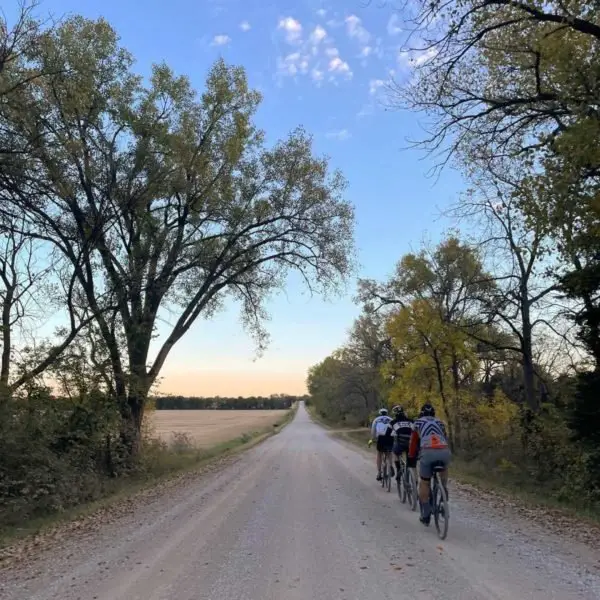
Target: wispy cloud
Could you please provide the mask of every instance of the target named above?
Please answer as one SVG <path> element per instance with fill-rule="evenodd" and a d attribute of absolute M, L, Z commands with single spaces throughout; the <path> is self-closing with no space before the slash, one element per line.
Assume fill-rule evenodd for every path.
<path fill-rule="evenodd" d="M 227 35 L 222 34 L 214 36 L 211 45 L 216 46 L 222 46 L 227 45 L 231 42 L 231 38 Z"/>
<path fill-rule="evenodd" d="M 328 81 L 335 83 L 339 79 L 350 79 L 353 75 L 350 65 L 340 57 L 339 50 L 333 46 L 326 29 L 318 24 L 303 41 L 302 36 L 303 29 L 301 24 L 290 16 L 279 20 L 278 29 L 285 32 L 286 41 L 298 48 L 294 52 L 278 59 L 277 66 L 277 77 L 293 77 L 306 74 L 319 87 L 328 73 Z"/>
<path fill-rule="evenodd" d="M 312 45 L 317 45 L 327 38 L 327 33 L 325 29 L 321 26 L 317 25 L 311 34 L 309 40 Z"/>
<path fill-rule="evenodd" d="M 398 54 L 398 65 L 405 70 L 421 66 L 432 60 L 436 57 L 438 52 L 436 48 L 431 48 L 423 50 L 413 50 L 403 51 Z"/>
<path fill-rule="evenodd" d="M 250 30 L 251 28 L 251 26 L 249 22 L 247 21 L 242 21 L 239 26 L 242 31 L 246 32 Z"/>
<path fill-rule="evenodd" d="M 328 68 L 329 72 L 346 76 L 346 77 L 351 78 L 353 74 L 347 62 L 342 60 L 338 55 L 329 61 Z"/>
<path fill-rule="evenodd" d="M 346 129 L 342 129 L 340 130 L 328 132 L 326 133 L 326 137 L 330 139 L 334 139 L 340 141 L 344 141 L 350 138 L 351 136 L 350 132 Z"/>
<path fill-rule="evenodd" d="M 326 16 L 327 12 L 325 9 L 322 8 L 318 10 L 317 9 L 316 13 L 318 16 L 322 18 Z"/>
<path fill-rule="evenodd" d="M 385 81 L 381 79 L 374 79 L 369 82 L 369 94 L 372 96 L 376 95 L 378 91 L 379 90 L 386 85 L 386 81 Z"/>
<path fill-rule="evenodd" d="M 292 76 L 299 74 L 304 74 L 308 72 L 309 66 L 309 62 L 308 57 L 304 56 L 299 52 L 295 52 L 288 55 L 282 59 L 278 59 L 278 71 L 280 74 Z"/>
<path fill-rule="evenodd" d="M 314 67 L 311 71 L 311 79 L 319 85 L 323 80 L 324 78 L 324 72 L 318 68 Z"/>
<path fill-rule="evenodd" d="M 355 15 L 349 15 L 345 20 L 347 32 L 350 37 L 356 39 L 360 43 L 364 45 L 368 43 L 371 37 L 370 33 L 366 30 L 362 24 L 361 19 Z"/>
<path fill-rule="evenodd" d="M 400 19 L 397 14 L 393 13 L 390 18 L 387 25 L 387 30 L 389 35 L 393 36 L 397 35 L 403 31 L 403 29 L 400 25 Z"/>
<path fill-rule="evenodd" d="M 299 43 L 301 41 L 302 31 L 303 29 L 301 23 L 297 20 L 291 17 L 285 17 L 280 20 L 278 24 L 278 28 L 286 32 L 286 41 L 291 44 Z"/>

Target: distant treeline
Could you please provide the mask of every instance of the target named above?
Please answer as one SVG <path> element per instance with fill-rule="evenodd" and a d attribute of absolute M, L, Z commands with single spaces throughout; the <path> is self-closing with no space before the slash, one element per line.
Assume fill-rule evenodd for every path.
<path fill-rule="evenodd" d="M 305 400 L 304 396 L 275 395 L 268 397 L 241 397 L 233 398 L 211 397 L 188 397 L 178 396 L 160 397 L 156 399 L 155 406 L 157 410 L 268 410 L 289 409 L 293 403 L 299 400 Z"/>

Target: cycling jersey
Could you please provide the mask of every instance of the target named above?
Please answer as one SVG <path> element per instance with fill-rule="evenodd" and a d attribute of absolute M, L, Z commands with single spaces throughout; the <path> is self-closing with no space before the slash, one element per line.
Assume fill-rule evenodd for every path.
<path fill-rule="evenodd" d="M 429 449 L 448 449 L 448 442 L 444 423 L 435 417 L 421 417 L 414 422 L 414 428 L 410 440 L 409 457 L 414 458 L 420 445 L 421 450 Z"/>
<path fill-rule="evenodd" d="M 413 429 L 413 421 L 407 417 L 403 417 L 401 418 L 397 418 L 392 421 L 391 426 L 394 433 L 393 434 L 396 439 L 396 444 L 400 447 L 408 447 Z"/>
<path fill-rule="evenodd" d="M 387 415 L 380 415 L 374 419 L 372 424 L 371 431 L 371 435 L 372 439 L 378 439 L 381 437 L 391 438 L 392 432 L 391 425 L 392 419 Z"/>

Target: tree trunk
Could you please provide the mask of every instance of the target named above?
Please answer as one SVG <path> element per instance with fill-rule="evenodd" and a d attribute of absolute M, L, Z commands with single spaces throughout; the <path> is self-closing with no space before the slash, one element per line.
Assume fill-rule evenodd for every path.
<path fill-rule="evenodd" d="M 523 321 L 521 347 L 522 345 L 522 369 L 524 384 L 524 391 L 525 401 L 529 409 L 535 413 L 539 412 L 539 403 L 535 389 L 535 377 L 532 352 L 533 354 L 532 331 L 529 300 L 527 290 L 521 293 L 522 303 L 521 309 L 522 313 L 522 323 Z"/>
<path fill-rule="evenodd" d="M 131 463 L 138 457 L 141 449 L 142 437 L 142 427 L 145 402 L 147 394 L 143 395 L 138 392 L 129 392 L 126 398 L 121 398 L 121 442 L 125 450 L 127 462 Z"/>
<path fill-rule="evenodd" d="M 462 447 L 461 443 L 462 431 L 461 425 L 462 413 L 460 390 L 460 377 L 458 364 L 456 358 L 453 358 L 452 366 L 452 370 L 454 394 L 454 445 L 460 448 Z"/>
<path fill-rule="evenodd" d="M 11 333 L 11 311 L 13 303 L 13 289 L 7 288 L 2 309 L 2 341 L 3 345 L 0 372 L 0 383 L 3 388 L 7 388 L 10 374 L 10 364 L 12 344 Z"/>

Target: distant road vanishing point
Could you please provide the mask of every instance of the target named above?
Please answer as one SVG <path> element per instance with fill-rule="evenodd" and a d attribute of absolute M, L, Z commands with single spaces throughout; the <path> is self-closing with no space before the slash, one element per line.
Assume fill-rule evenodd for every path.
<path fill-rule="evenodd" d="M 208 474 L 186 479 L 175 489 L 100 527 L 94 535 L 73 534 L 51 551 L 42 552 L 32 563 L 17 564 L 0 573 L 0 598 L 7 600 L 356 600 L 446 599 L 455 600 L 600 599 L 599 557 L 588 548 L 546 532 L 518 518 L 497 513 L 450 483 L 452 514 L 448 539 L 440 543 L 433 528 L 425 529 L 393 492 L 389 494 L 376 484 L 373 456 L 338 440 L 311 420 L 302 404 L 293 422 L 278 434 Z"/>

